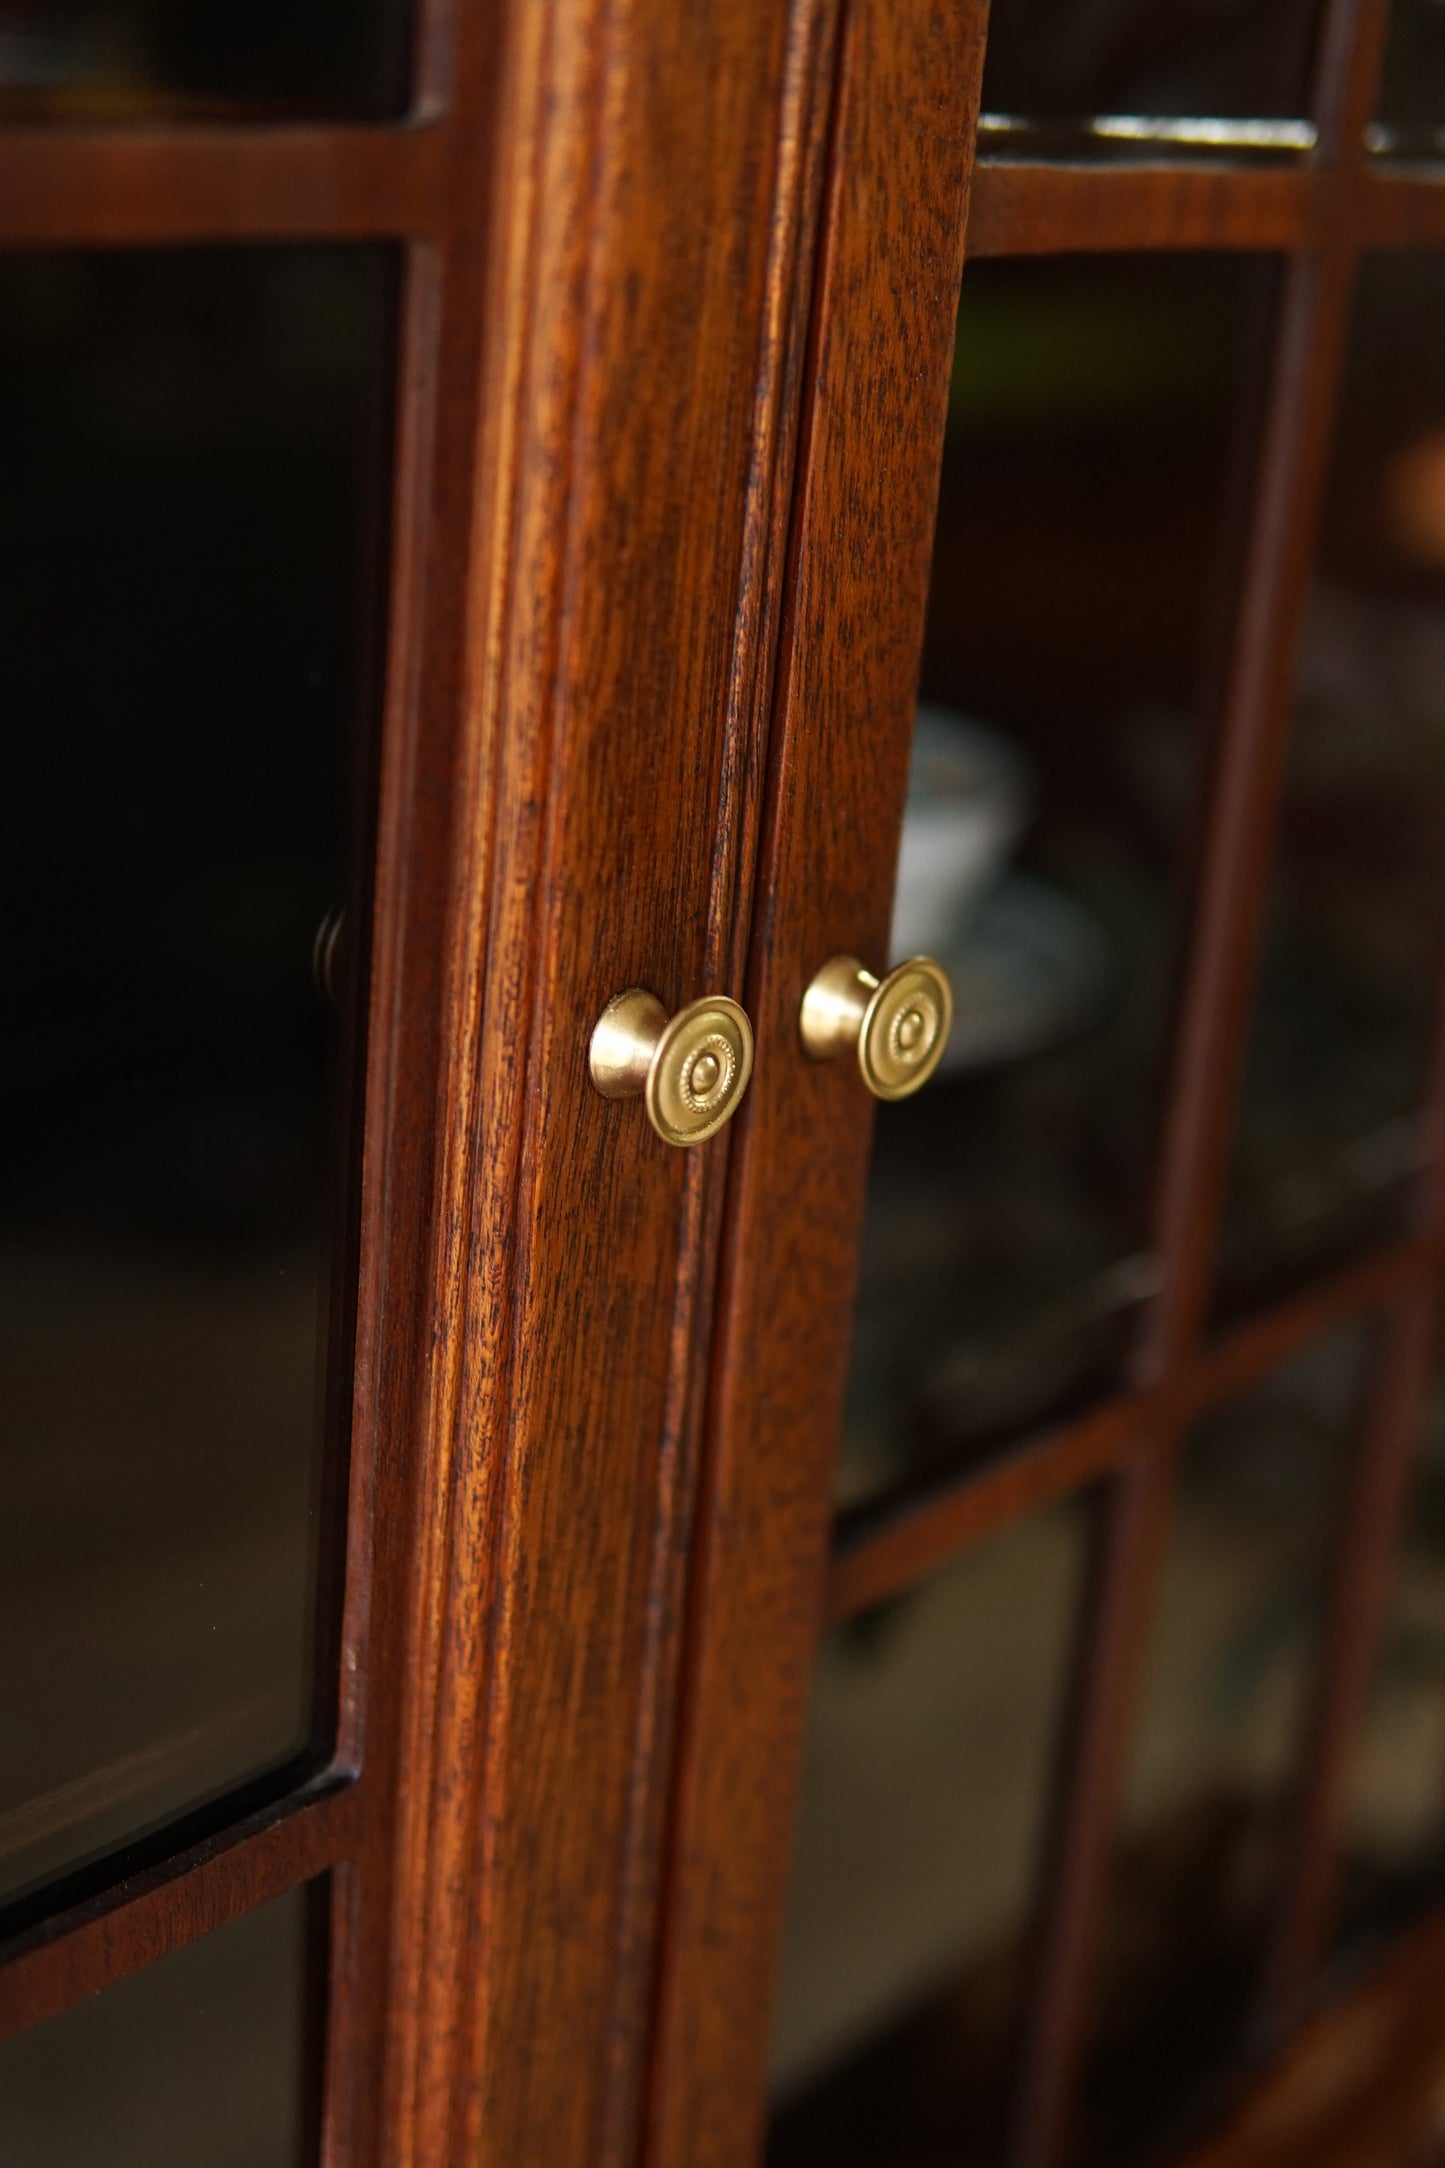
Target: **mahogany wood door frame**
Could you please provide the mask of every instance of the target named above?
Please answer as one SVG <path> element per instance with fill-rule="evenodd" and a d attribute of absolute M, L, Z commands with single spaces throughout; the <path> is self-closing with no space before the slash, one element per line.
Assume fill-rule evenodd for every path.
<path fill-rule="evenodd" d="M 716 1344 L 712 1451 L 699 1534 L 648 2158 L 659 2168 L 728 2168 L 757 2158 L 762 2143 L 768 2040 L 811 1669 L 822 1612 L 835 1458 L 847 1370 L 872 1121 L 852 1063 L 814 1064 L 802 1053 L 797 1020 L 802 989 L 829 955 L 854 953 L 878 968 L 886 939 L 906 785 L 986 27 L 986 0 L 937 7 L 859 0 L 846 8 L 777 700 L 768 821 L 745 999 L 765 1055 L 736 1145 Z"/>
<path fill-rule="evenodd" d="M 727 1137 L 690 1154 L 661 1145 L 636 1105 L 604 1103 L 586 1079 L 589 1030 L 611 994 L 641 982 L 671 1006 L 737 984 L 747 939 L 831 63 L 832 11 L 818 0 L 553 0 L 547 7 L 425 0 L 411 114 L 388 126 L 127 124 L 0 131 L 0 234 L 6 246 L 145 248 L 192 242 L 393 239 L 404 254 L 392 564 L 372 937 L 349 964 L 369 985 L 339 1736 L 331 1765 L 311 1785 L 33 1925 L 0 1949 L 0 2036 L 38 2022 L 307 1879 L 330 1877 L 330 1979 L 322 2153 L 331 2168 L 619 2164 L 635 2158 L 650 2008 L 660 1843 Z"/>

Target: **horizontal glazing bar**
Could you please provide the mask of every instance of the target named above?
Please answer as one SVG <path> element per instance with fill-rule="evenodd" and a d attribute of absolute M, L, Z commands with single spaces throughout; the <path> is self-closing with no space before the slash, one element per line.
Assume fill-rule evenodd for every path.
<path fill-rule="evenodd" d="M 341 1862 L 355 1850 L 364 1803 L 358 1783 L 329 1784 L 262 1812 L 176 1858 L 22 1934 L 0 1956 L 0 2040 L 62 2012 L 75 2003 Z"/>
<path fill-rule="evenodd" d="M 67 245 L 109 246 L 219 239 L 375 238 L 424 237 L 439 228 L 443 208 L 446 132 L 439 122 L 387 128 L 342 127 L 170 128 L 105 130 L 31 129 L 0 132 L 0 248 Z"/>
<path fill-rule="evenodd" d="M 1026 1444 L 1010 1456 L 927 1496 L 895 1500 L 843 1522 L 828 1584 L 826 1622 L 834 1626 L 920 1580 L 982 1537 L 1146 1455 L 1183 1422 L 1242 1392 L 1314 1338 L 1326 1335 L 1351 1318 L 1387 1310 L 1438 1272 L 1441 1254 L 1435 1243 L 1414 1237 L 1373 1254 L 1202 1351 L 1196 1362 L 1150 1391 L 1121 1396 L 1083 1419 Z"/>
<path fill-rule="evenodd" d="M 1212 164 L 1031 164 L 983 159 L 974 171 L 967 239 L 968 257 L 1108 251 L 1245 248 L 1286 251 L 1304 246 L 1317 227 L 1321 194 L 1331 177 L 1300 166 Z"/>
<path fill-rule="evenodd" d="M 1306 250 L 1319 246 L 1348 222 L 1365 248 L 1445 243 L 1445 168 L 1367 166 L 1349 175 L 1301 164 L 1290 167 L 1180 162 L 1124 165 L 1015 162 L 984 158 L 975 170 L 969 214 L 969 257 L 1198 249 Z"/>

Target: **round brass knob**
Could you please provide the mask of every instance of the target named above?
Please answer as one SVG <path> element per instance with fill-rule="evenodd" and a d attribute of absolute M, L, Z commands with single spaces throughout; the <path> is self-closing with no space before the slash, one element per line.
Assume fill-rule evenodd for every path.
<path fill-rule="evenodd" d="M 719 1131 L 733 1115 L 747 1087 L 753 1064 L 753 1037 L 749 1020 L 740 1005 L 725 996 L 704 996 L 669 1019 L 660 1000 L 645 989 L 633 988 L 612 999 L 593 1030 L 589 1051 L 589 1072 L 596 1088 L 611 1100 L 642 1095 L 653 1130 L 670 1146 L 699 1144 Z"/>
<path fill-rule="evenodd" d="M 801 1006 L 800 1029 L 805 1051 L 822 1061 L 855 1049 L 864 1084 L 875 1097 L 892 1102 L 918 1090 L 934 1072 L 946 1049 L 953 1018 L 952 992 L 945 971 L 930 957 L 915 957 L 899 965 L 881 981 L 852 956 L 838 956 L 823 966 L 806 989 Z"/>

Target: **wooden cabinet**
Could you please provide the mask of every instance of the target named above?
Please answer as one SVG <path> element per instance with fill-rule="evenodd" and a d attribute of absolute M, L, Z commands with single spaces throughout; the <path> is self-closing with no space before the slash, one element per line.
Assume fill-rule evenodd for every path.
<path fill-rule="evenodd" d="M 271 25 L 244 54 L 118 4 L 104 33 L 55 8 L 0 54 L 0 360 L 20 475 L 5 524 L 19 751 L 8 818 L 17 1154 L 0 1244 L 7 1285 L 8 1750 L 0 1744 L 0 2156 L 325 2161 L 333 2168 L 702 2168 L 1423 2158 L 1445 2061 L 1438 1873 L 1445 1776 L 1432 1435 L 1445 1199 L 1438 1164 L 1445 339 L 1445 83 L 1421 9 L 1356 0 L 1173 21 L 984 0 L 722 0 L 431 6 Z M 875 1116 L 856 1063 L 808 1056 L 799 1003 L 829 957 L 889 966 L 900 842 L 950 791 L 975 824 L 930 903 L 958 1009 L 945 1067 L 918 1099 Z M 668 1010 L 726 992 L 752 1019 L 756 1070 L 734 1122 L 683 1151 L 589 1081 L 589 1036 L 611 997 L 640 985 Z M 946 781 L 919 773 L 921 693 Z"/>

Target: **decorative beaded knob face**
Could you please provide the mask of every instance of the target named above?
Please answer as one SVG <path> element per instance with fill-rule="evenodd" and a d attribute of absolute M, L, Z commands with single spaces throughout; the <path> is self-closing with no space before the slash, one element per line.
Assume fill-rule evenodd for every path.
<path fill-rule="evenodd" d="M 952 994 L 946 974 L 933 959 L 919 956 L 899 965 L 881 982 L 854 957 L 840 955 L 823 966 L 808 987 L 801 1006 L 800 1031 L 805 1050 L 820 1061 L 853 1049 L 866 1087 L 877 1099 L 898 1100 L 917 1090 L 933 1074 L 946 1049 L 953 1018 Z"/>
<path fill-rule="evenodd" d="M 727 1124 L 747 1088 L 753 1065 L 753 1036 L 745 1011 L 727 996 L 704 996 L 669 1019 L 661 1002 L 647 990 L 633 988 L 613 999 L 593 1030 L 588 1066 L 594 1086 L 609 1099 L 642 1095 L 653 1130 L 668 1144 L 681 1147 L 703 1142 Z"/>

